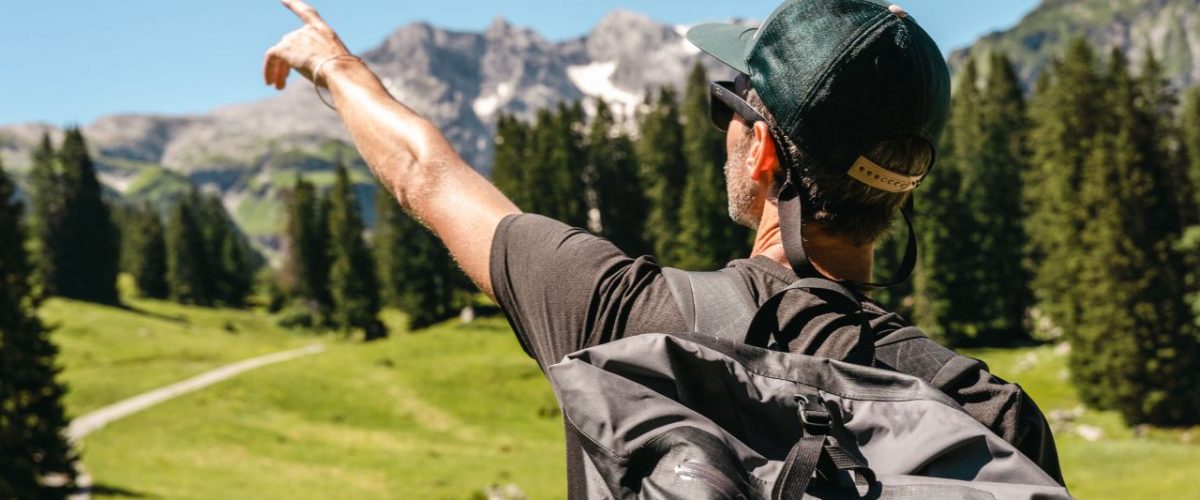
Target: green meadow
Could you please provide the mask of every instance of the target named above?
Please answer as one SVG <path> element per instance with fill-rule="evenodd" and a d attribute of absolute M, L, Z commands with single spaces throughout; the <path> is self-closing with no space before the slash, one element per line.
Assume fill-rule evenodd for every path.
<path fill-rule="evenodd" d="M 318 335 L 283 330 L 264 312 L 193 308 L 156 301 L 128 300 L 129 308 L 119 309 L 54 299 L 45 304 L 42 315 L 57 327 L 53 335 L 61 350 L 62 379 L 69 385 L 68 410 L 74 416 L 234 361 L 316 343 L 325 344 L 327 352 L 262 368 L 119 420 L 85 438 L 81 458 L 95 481 L 95 498 L 478 498 L 492 485 L 515 485 L 533 499 L 565 497 L 562 429 L 553 395 L 537 367 L 520 349 L 503 318 L 485 318 L 466 325 L 453 321 L 411 334 L 395 327 L 390 339 L 367 344 L 330 334 Z M 1025 349 L 976 351 L 999 375 L 1023 384 L 1046 412 L 1076 413 L 1058 423 L 1056 438 L 1071 491 L 1080 498 L 1186 497 L 1185 473 L 1200 470 L 1200 448 L 1188 430 L 1130 430 L 1112 413 L 1074 410 L 1081 405 L 1066 380 L 1065 349 L 1046 346 Z M 389 324 L 403 324 L 399 314 L 388 313 Z"/>

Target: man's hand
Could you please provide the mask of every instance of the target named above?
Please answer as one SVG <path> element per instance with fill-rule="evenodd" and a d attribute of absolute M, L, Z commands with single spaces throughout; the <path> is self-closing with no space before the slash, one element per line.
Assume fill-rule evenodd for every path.
<path fill-rule="evenodd" d="M 264 77 L 266 85 L 272 85 L 281 90 L 285 87 L 290 70 L 294 68 L 302 75 L 311 81 L 318 65 L 331 58 L 350 54 L 335 32 L 327 25 L 314 8 L 300 0 L 282 0 L 283 4 L 300 18 L 304 26 L 283 36 L 281 40 L 267 51 L 264 63 Z M 326 84 L 322 81 L 312 83 L 322 86 Z"/>

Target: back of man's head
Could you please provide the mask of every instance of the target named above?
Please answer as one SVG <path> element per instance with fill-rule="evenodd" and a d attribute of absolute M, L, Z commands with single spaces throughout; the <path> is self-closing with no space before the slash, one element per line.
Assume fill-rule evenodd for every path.
<path fill-rule="evenodd" d="M 781 183 L 789 180 L 802 196 L 805 221 L 817 222 L 827 234 L 843 236 L 858 245 L 874 241 L 887 230 L 897 210 L 934 164 L 936 142 L 944 126 L 949 108 L 949 73 L 938 46 L 903 9 L 871 0 L 787 0 L 758 28 L 733 25 L 701 25 L 688 32 L 688 38 L 700 48 L 750 77 L 752 90 L 747 100 L 767 118 L 783 167 Z"/>

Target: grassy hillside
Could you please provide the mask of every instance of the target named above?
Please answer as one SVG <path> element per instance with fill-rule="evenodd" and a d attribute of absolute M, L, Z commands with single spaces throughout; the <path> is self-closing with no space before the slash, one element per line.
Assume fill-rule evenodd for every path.
<path fill-rule="evenodd" d="M 264 353 L 320 342 L 328 346 L 326 353 L 260 369 L 116 422 L 87 438 L 83 458 L 99 485 L 99 497 L 222 498 L 468 498 L 492 484 L 516 484 L 533 499 L 564 497 L 562 426 L 552 395 L 537 366 L 521 352 L 504 321 L 492 317 L 465 326 L 452 322 L 414 334 L 397 332 L 388 340 L 367 344 L 278 330 L 269 316 L 257 312 L 197 309 L 153 301 L 133 301 L 131 311 L 57 300 L 48 303 L 43 316 L 61 325 L 54 335 L 62 350 L 63 377 L 71 386 L 67 408 L 74 415 L 222 364 Z M 1073 418 L 1056 418 L 1058 446 L 1072 491 L 1081 498 L 1186 497 L 1185 473 L 1200 469 L 1200 448 L 1185 431 L 1152 430 L 1137 438 L 1114 414 L 1085 411 Z M 1048 346 L 1029 349 L 979 351 L 972 354 L 988 360 L 996 373 L 1024 385 L 1048 413 L 1068 414 L 1080 405 L 1065 379 L 1065 350 Z"/>
<path fill-rule="evenodd" d="M 132 301 L 122 309 L 52 298 L 42 308 L 42 317 L 56 329 L 53 336 L 61 351 L 59 362 L 64 368 L 61 378 L 69 385 L 66 404 L 71 415 L 80 415 L 97 408 L 241 359 L 302 346 L 317 340 L 280 330 L 274 326 L 274 320 L 262 313 L 194 308 L 156 301 Z"/>
<path fill-rule="evenodd" d="M 71 385 L 67 408 L 74 415 L 235 360 L 320 341 L 329 347 L 324 354 L 264 368 L 119 421 L 86 438 L 83 459 L 99 486 L 97 497 L 208 498 L 439 498 L 466 498 L 494 484 L 516 484 L 533 498 L 557 498 L 564 490 L 562 429 L 554 399 L 538 368 L 518 347 L 503 319 L 484 319 L 467 327 L 449 324 L 413 335 L 396 332 L 390 340 L 369 344 L 279 331 L 269 317 L 253 312 L 201 310 L 153 301 L 134 301 L 140 313 L 54 299 L 45 309 L 44 317 L 61 324 L 54 337 L 62 349 L 63 378 Z"/>

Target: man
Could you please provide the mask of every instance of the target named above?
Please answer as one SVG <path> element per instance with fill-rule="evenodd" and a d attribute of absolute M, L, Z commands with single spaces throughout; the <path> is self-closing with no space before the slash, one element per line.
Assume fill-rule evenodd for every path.
<path fill-rule="evenodd" d="M 903 10 L 862 0 L 787 0 L 757 29 L 728 25 L 704 25 L 691 30 L 688 39 L 741 73 L 735 82 L 714 85 L 714 119 L 726 132 L 728 159 L 725 167 L 732 219 L 758 230 L 750 258 L 730 262 L 759 304 L 803 275 L 821 275 L 852 285 L 871 281 L 873 246 L 934 162 L 934 145 L 946 119 L 950 77 L 937 47 Z M 264 79 L 282 90 L 290 69 L 296 69 L 320 87 L 328 87 L 336 107 L 368 165 L 401 204 L 440 237 L 475 284 L 502 306 L 522 346 L 544 369 L 570 352 L 630 335 L 688 330 L 661 269 L 650 257 L 630 258 L 606 240 L 542 216 L 524 214 L 461 159 L 435 127 L 392 98 L 371 71 L 348 51 L 312 8 L 298 0 L 283 1 L 305 24 L 267 51 Z M 980 368 L 955 381 L 949 392 L 977 418 L 1014 444 L 1061 482 L 1053 444 L 1040 413 L 1028 398 Z M 810 295 L 781 307 L 782 331 L 776 342 L 791 351 L 868 364 L 875 362 L 854 321 Z M 867 300 L 865 311 L 875 332 L 893 331 L 907 323 Z M 568 470 L 573 496 L 580 492 L 580 448 L 568 435 Z"/>

